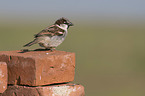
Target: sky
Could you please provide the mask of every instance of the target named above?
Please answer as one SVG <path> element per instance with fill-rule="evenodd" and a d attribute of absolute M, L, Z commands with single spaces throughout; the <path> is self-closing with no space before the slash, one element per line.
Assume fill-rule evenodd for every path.
<path fill-rule="evenodd" d="M 135 18 L 140 18 L 144 19 L 145 17 L 145 0 L 4 0 L 0 2 L 0 12 L 1 16 L 25 16 L 23 17 L 36 16 L 40 17 L 47 16 L 67 16 L 88 18 L 95 17 L 105 17 L 103 18 L 116 17 L 122 18 L 126 17 Z"/>

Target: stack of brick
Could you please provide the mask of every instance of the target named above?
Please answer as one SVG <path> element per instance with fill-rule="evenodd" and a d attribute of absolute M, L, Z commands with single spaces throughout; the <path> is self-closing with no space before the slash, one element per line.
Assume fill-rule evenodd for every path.
<path fill-rule="evenodd" d="M 1 51 L 0 54 L 0 96 L 84 96 L 84 88 L 82 85 L 67 83 L 74 80 L 75 68 L 75 54 L 73 53 L 61 51 L 52 51 L 54 52 L 46 51 L 30 51 L 26 52 L 16 51 Z M 7 69 L 8 71 L 8 81 L 7 78 Z"/>

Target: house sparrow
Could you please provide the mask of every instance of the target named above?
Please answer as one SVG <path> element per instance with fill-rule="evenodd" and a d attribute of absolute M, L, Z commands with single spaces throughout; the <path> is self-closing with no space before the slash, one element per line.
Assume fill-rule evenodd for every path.
<path fill-rule="evenodd" d="M 67 31 L 70 26 L 73 26 L 73 24 L 67 19 L 63 17 L 59 19 L 54 23 L 55 24 L 51 26 L 46 28 L 38 33 L 39 34 L 34 35 L 35 39 L 32 41 L 25 45 L 23 46 L 26 47 L 27 47 L 37 43 L 42 47 L 46 47 L 45 48 L 50 50 L 52 51 L 54 49 L 63 42 L 68 33 L 68 31 Z"/>

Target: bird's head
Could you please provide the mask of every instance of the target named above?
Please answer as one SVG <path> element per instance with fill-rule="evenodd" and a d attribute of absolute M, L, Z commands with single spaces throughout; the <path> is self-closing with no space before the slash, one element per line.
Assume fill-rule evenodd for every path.
<path fill-rule="evenodd" d="M 58 25 L 59 25 L 59 26 L 64 24 L 68 26 L 67 28 L 69 28 L 69 26 L 73 26 L 73 24 L 66 18 L 63 17 L 59 19 L 54 23 Z"/>

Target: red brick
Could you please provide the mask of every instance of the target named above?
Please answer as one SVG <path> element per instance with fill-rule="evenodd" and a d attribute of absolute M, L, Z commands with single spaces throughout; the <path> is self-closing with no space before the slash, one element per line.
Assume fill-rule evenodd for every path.
<path fill-rule="evenodd" d="M 3 93 L 7 88 L 7 64 L 4 62 L 0 62 L 0 93 Z"/>
<path fill-rule="evenodd" d="M 0 96 L 84 96 L 84 87 L 82 85 L 68 84 L 61 84 L 59 85 L 44 86 L 38 87 L 34 87 L 22 86 L 16 85 L 12 86 L 8 86 L 8 89 L 2 94 Z"/>
<path fill-rule="evenodd" d="M 75 54 L 73 53 L 61 51 L 52 51 L 54 52 L 46 51 L 31 51 L 23 53 L 20 53 L 20 51 L 0 51 L 0 61 L 6 62 L 8 67 L 8 84 L 27 85 L 33 86 L 44 85 L 50 84 L 57 83 L 69 82 L 74 80 L 75 66 Z"/>

